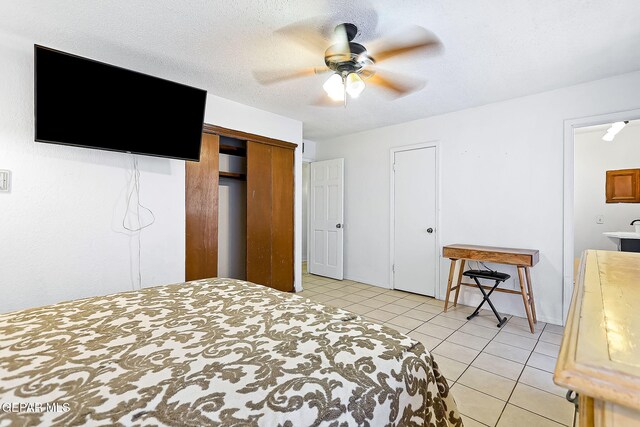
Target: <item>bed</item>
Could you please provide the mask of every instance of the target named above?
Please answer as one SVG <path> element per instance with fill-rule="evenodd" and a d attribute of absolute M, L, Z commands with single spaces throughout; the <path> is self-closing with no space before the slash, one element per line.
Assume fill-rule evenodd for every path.
<path fill-rule="evenodd" d="M 210 279 L 84 299 L 0 315 L 0 425 L 61 425 L 274 426 L 463 426 L 446 381 L 431 356 L 420 343 L 389 328 L 365 320 L 353 314 L 255 284 L 231 279 Z"/>

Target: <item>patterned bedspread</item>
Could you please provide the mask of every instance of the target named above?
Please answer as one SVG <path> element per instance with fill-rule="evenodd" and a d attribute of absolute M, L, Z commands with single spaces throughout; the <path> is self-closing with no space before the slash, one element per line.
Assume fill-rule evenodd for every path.
<path fill-rule="evenodd" d="M 459 426 L 463 425 L 447 383 L 430 355 L 421 344 L 389 328 L 364 320 L 354 314 L 247 282 L 228 279 L 213 279 L 158 287 L 63 303 L 0 315 L 0 425 L 136 425 L 205 426 Z"/>

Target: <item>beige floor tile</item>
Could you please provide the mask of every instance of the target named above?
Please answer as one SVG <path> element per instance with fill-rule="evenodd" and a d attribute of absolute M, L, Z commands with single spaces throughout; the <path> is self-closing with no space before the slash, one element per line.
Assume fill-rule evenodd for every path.
<path fill-rule="evenodd" d="M 502 327 L 503 331 L 515 334 L 534 339 L 538 339 L 541 334 L 541 327 L 534 325 L 534 333 L 532 334 L 528 326 L 520 325 L 512 323 L 508 323 Z"/>
<path fill-rule="evenodd" d="M 544 331 L 546 331 L 557 334 L 561 335 L 564 334 L 564 327 L 559 325 L 549 324 L 548 323 L 545 327 Z"/>
<path fill-rule="evenodd" d="M 517 380 L 524 367 L 524 365 L 483 352 L 479 354 L 477 358 L 472 362 L 472 366 L 482 369 L 487 371 L 513 380 Z"/>
<path fill-rule="evenodd" d="M 407 330 L 412 330 L 422 325 L 424 321 L 419 320 L 403 315 L 399 315 L 388 320 L 387 323 L 389 323 L 403 327 L 409 329 Z"/>
<path fill-rule="evenodd" d="M 423 303 L 430 300 L 433 300 L 433 298 L 431 297 L 420 295 L 414 294 L 410 294 L 405 297 L 405 299 L 421 302 L 419 303 Z"/>
<path fill-rule="evenodd" d="M 356 292 L 355 291 L 354 295 L 361 295 L 362 297 L 371 298 L 375 297 L 379 293 L 368 290 L 361 290 Z"/>
<path fill-rule="evenodd" d="M 458 329 L 466 323 L 466 320 L 460 320 L 450 317 L 446 317 L 446 313 L 442 313 L 428 321 L 431 322 L 430 323 L 446 327 L 452 329 Z"/>
<path fill-rule="evenodd" d="M 348 301 L 354 303 L 360 303 L 367 298 L 362 298 L 361 296 L 357 295 L 350 294 L 343 297 L 342 298 L 343 300 Z"/>
<path fill-rule="evenodd" d="M 321 303 L 333 300 L 335 299 L 330 295 L 324 294 L 317 294 L 319 295 L 314 295 L 310 297 L 311 300 Z"/>
<path fill-rule="evenodd" d="M 515 324 L 521 325 L 522 326 L 526 326 L 528 330 L 529 326 L 528 320 L 526 317 L 512 316 L 511 320 L 510 318 L 510 323 Z M 546 324 L 545 322 L 538 321 L 535 325 L 535 329 L 541 331 L 545 328 Z"/>
<path fill-rule="evenodd" d="M 556 385 L 553 381 L 553 374 L 530 366 L 525 366 L 525 367 L 519 379 L 519 382 L 539 389 L 551 393 L 555 394 L 561 397 L 565 397 L 567 390 Z"/>
<path fill-rule="evenodd" d="M 559 353 L 560 346 L 553 344 L 541 341 L 539 341 L 534 349 L 534 352 L 543 354 L 552 357 L 557 357 Z"/>
<path fill-rule="evenodd" d="M 555 369 L 556 362 L 556 358 L 542 354 L 533 352 L 531 355 L 527 363 L 527 365 L 549 372 L 553 373 Z"/>
<path fill-rule="evenodd" d="M 416 331 L 422 333 L 441 339 L 445 339 L 455 331 L 455 330 L 433 324 L 429 324 L 428 322 L 422 325 L 416 329 Z"/>
<path fill-rule="evenodd" d="M 417 319 L 422 321 L 425 322 L 436 316 L 437 315 L 433 313 L 429 313 L 415 309 L 410 309 L 410 310 L 404 313 L 403 315 Z"/>
<path fill-rule="evenodd" d="M 407 307 L 401 306 L 394 303 L 391 303 L 380 307 L 381 310 L 388 311 L 396 314 L 397 315 L 403 314 L 411 309 Z"/>
<path fill-rule="evenodd" d="M 562 340 L 562 335 L 553 333 L 546 330 L 544 331 L 543 331 L 540 337 L 540 341 L 549 343 L 557 345 L 560 345 Z"/>
<path fill-rule="evenodd" d="M 399 299 L 393 303 L 399 305 L 409 308 L 414 308 L 422 304 L 420 303 L 422 302 L 410 300 L 405 298 L 401 299 Z"/>
<path fill-rule="evenodd" d="M 494 339 L 494 341 L 510 345 L 516 347 L 531 351 L 536 346 L 537 342 L 535 339 L 515 334 L 510 333 L 505 331 L 500 331 Z"/>
<path fill-rule="evenodd" d="M 385 322 L 392 318 L 396 316 L 397 315 L 393 313 L 380 310 L 375 310 L 375 309 L 367 313 L 367 316 L 372 318 L 380 322 Z"/>
<path fill-rule="evenodd" d="M 496 424 L 505 405 L 505 402 L 457 383 L 451 387 L 451 390 L 461 413 L 487 425 L 493 426 Z"/>
<path fill-rule="evenodd" d="M 489 328 L 473 324 L 473 323 L 468 322 L 458 330 L 473 335 L 488 339 L 492 339 L 494 337 L 498 334 L 499 330 L 498 328 Z"/>
<path fill-rule="evenodd" d="M 465 322 L 467 321 L 466 317 L 470 314 L 463 311 L 457 310 L 448 310 L 447 312 L 443 312 L 442 311 L 441 316 L 459 320 Z"/>
<path fill-rule="evenodd" d="M 387 304 L 387 303 L 382 301 L 371 298 L 368 299 L 364 298 L 366 299 L 361 299 L 360 304 L 370 307 L 375 308 L 379 308 Z"/>
<path fill-rule="evenodd" d="M 462 417 L 464 427 L 487 427 L 487 425 L 479 422 L 465 415 L 461 415 L 461 419 Z"/>
<path fill-rule="evenodd" d="M 572 423 L 574 411 L 574 405 L 570 403 L 564 398 L 545 392 L 518 382 L 508 403 L 510 403 L 560 423 L 568 426 Z"/>
<path fill-rule="evenodd" d="M 436 306 L 428 303 L 424 303 L 419 306 L 415 307 L 414 310 L 417 310 L 434 314 L 437 314 L 442 313 L 442 308 Z"/>
<path fill-rule="evenodd" d="M 345 296 L 350 295 L 350 294 L 351 293 L 340 290 L 335 290 L 331 291 L 331 293 L 332 296 L 337 299 L 340 299 Z"/>
<path fill-rule="evenodd" d="M 478 350 L 482 350 L 489 342 L 489 340 L 484 338 L 462 332 L 458 330 L 448 337 L 447 341 L 467 347 Z"/>
<path fill-rule="evenodd" d="M 395 296 L 393 297 L 399 298 L 403 298 L 407 296 L 407 294 L 408 293 L 404 292 L 390 289 L 387 289 L 382 292 L 386 295 Z"/>
<path fill-rule="evenodd" d="M 456 381 L 462 374 L 469 365 L 438 355 L 434 355 L 433 359 L 442 374 L 448 381 L 452 383 Z M 457 402 L 457 397 L 453 396 L 455 397 Z"/>
<path fill-rule="evenodd" d="M 486 353 L 501 357 L 521 364 L 525 364 L 531 353 L 531 350 L 526 350 L 498 342 L 494 340 L 489 343 L 483 351 Z"/>
<path fill-rule="evenodd" d="M 498 320 L 492 312 L 487 313 L 484 310 L 483 313 L 471 319 L 470 322 L 474 323 L 478 325 L 491 328 L 495 327 L 497 329 Z M 501 313 L 501 318 L 506 317 L 507 319 L 511 316 Z M 507 325 L 503 325 L 502 329 Z"/>
<path fill-rule="evenodd" d="M 433 352 L 435 354 L 441 355 L 446 357 L 466 364 L 470 364 L 479 353 L 479 351 L 466 347 L 446 341 L 444 341 L 434 349 Z"/>
<path fill-rule="evenodd" d="M 400 299 L 394 296 L 389 295 L 385 294 L 377 294 L 373 299 L 382 301 L 388 303 L 392 303 Z"/>
<path fill-rule="evenodd" d="M 497 425 L 497 427 L 515 427 L 519 426 L 542 427 L 559 427 L 562 425 L 555 422 L 518 407 L 511 404 L 507 404 L 503 412 Z"/>
<path fill-rule="evenodd" d="M 468 315 L 474 312 L 476 307 L 472 307 L 464 305 L 459 304 L 456 306 L 449 305 L 447 312 L 458 312 L 465 313 Z"/>
<path fill-rule="evenodd" d="M 349 311 L 356 314 L 366 314 L 375 309 L 359 304 L 353 304 L 346 307 L 345 306 L 345 310 Z"/>
<path fill-rule="evenodd" d="M 481 392 L 492 396 L 506 402 L 516 384 L 516 381 L 505 378 L 475 367 L 470 366 L 457 381 L 459 383 Z"/>
<path fill-rule="evenodd" d="M 438 300 L 434 298 L 435 299 L 429 299 L 424 302 L 424 303 L 432 305 L 438 307 L 443 308 L 444 306 L 444 301 L 440 300 Z"/>
<path fill-rule="evenodd" d="M 407 334 L 414 339 L 422 343 L 427 350 L 431 352 L 438 345 L 442 342 L 442 340 L 413 330 Z"/>

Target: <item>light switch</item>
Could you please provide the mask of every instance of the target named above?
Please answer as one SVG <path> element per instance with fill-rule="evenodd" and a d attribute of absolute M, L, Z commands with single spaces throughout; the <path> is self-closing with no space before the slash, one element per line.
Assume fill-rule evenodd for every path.
<path fill-rule="evenodd" d="M 600 215 L 596 216 L 596 223 L 599 224 L 604 224 L 604 215 Z"/>
<path fill-rule="evenodd" d="M 9 192 L 10 190 L 11 172 L 8 170 L 0 170 L 0 192 Z"/>

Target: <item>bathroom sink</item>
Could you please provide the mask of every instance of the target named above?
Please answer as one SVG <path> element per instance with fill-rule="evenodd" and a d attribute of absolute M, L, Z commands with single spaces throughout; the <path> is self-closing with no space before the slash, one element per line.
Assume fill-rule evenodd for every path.
<path fill-rule="evenodd" d="M 640 233 L 632 232 L 604 232 L 603 235 L 616 240 L 619 241 L 619 250 L 625 252 L 640 252 Z"/>
<path fill-rule="evenodd" d="M 606 236 L 613 238 L 622 239 L 635 239 L 640 240 L 640 233 L 630 232 L 604 232 L 603 234 Z"/>

